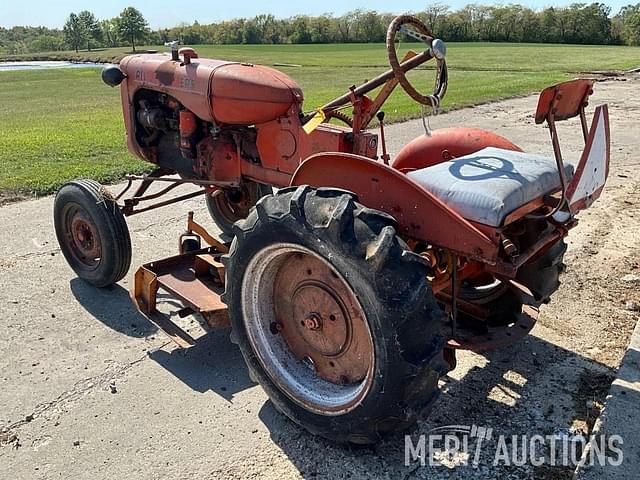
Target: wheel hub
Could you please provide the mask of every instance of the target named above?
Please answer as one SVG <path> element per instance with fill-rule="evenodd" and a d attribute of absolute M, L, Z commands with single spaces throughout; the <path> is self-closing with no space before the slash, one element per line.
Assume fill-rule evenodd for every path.
<path fill-rule="evenodd" d="M 352 307 L 358 303 L 347 285 L 337 277 L 327 265 L 315 257 L 297 253 L 282 266 L 276 277 L 274 288 L 276 295 L 274 305 L 276 314 L 284 327 L 279 331 L 296 357 L 301 360 L 310 359 L 318 376 L 333 383 L 344 384 L 358 382 L 364 378 L 370 366 L 369 360 L 371 351 L 367 333 L 364 328 L 364 320 L 359 312 Z"/>
<path fill-rule="evenodd" d="M 297 345 L 302 341 L 306 345 L 300 345 L 307 354 L 313 351 L 326 356 L 336 356 L 343 352 L 349 339 L 349 326 L 341 307 L 333 292 L 328 291 L 326 285 L 310 282 L 304 284 L 296 290 L 291 300 L 293 305 L 293 321 L 289 322 L 293 328 L 286 329 L 285 335 L 291 345 Z M 298 324 L 294 319 L 304 317 Z M 305 317 L 304 311 L 310 311 Z"/>
<path fill-rule="evenodd" d="M 74 256 L 83 263 L 89 266 L 93 266 L 101 257 L 102 251 L 98 231 L 93 221 L 84 210 L 78 207 L 70 209 L 67 213 L 66 232 L 67 242 Z"/>

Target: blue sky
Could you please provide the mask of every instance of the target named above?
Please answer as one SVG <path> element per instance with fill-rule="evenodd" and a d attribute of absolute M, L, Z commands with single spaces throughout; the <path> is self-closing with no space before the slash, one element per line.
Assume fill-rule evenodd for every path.
<path fill-rule="evenodd" d="M 116 0 L 93 2 L 85 0 L 0 0 L 0 26 L 9 27 L 16 25 L 43 25 L 49 27 L 61 27 L 69 13 L 86 9 L 95 13 L 98 18 L 110 18 L 117 15 L 125 6 L 134 6 L 143 12 L 152 28 L 169 27 L 182 22 L 192 23 L 196 19 L 202 24 L 237 17 L 246 17 L 264 13 L 271 13 L 279 17 L 286 17 L 298 14 L 312 14 L 333 13 L 337 15 L 356 8 L 365 8 L 396 13 L 422 10 L 429 2 L 416 0 L 370 0 L 366 1 L 330 0 L 311 1 L 279 0 L 240 0 L 223 2 L 210 0 Z M 469 3 L 520 3 L 538 9 L 547 6 L 565 5 L 579 0 L 534 0 L 508 1 L 454 0 L 447 3 L 454 9 Z M 621 6 L 637 2 L 637 0 L 615 0 L 605 3 L 612 7 L 612 12 L 616 13 Z"/>

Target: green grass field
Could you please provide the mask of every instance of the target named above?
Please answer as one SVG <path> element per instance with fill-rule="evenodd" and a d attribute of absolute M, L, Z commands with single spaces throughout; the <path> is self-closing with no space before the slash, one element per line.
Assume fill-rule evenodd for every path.
<path fill-rule="evenodd" d="M 67 180 L 87 175 L 103 182 L 115 181 L 127 173 L 148 170 L 148 165 L 136 160 L 127 153 L 118 91 L 107 87 L 100 80 L 99 69 L 82 69 L 0 72 L 0 197 L 49 194 Z M 449 44 L 448 59 L 450 74 L 449 89 L 443 105 L 447 110 L 537 91 L 550 84 L 570 78 L 579 72 L 628 69 L 640 65 L 640 47 L 577 46 L 473 43 L 458 44 Z M 200 56 L 244 61 L 276 66 L 297 80 L 305 92 L 305 110 L 311 110 L 345 91 L 349 86 L 373 77 L 387 68 L 385 48 L 379 44 L 358 44 L 354 45 L 196 46 Z M 398 121 L 419 116 L 420 108 L 399 88 L 384 108 L 389 120 Z M 117 59 L 127 52 L 123 49 L 111 49 L 90 53 L 82 52 L 74 58 L 88 60 Z M 428 68 L 412 72 L 411 79 L 426 92 L 433 86 L 434 71 Z M 68 59 L 76 55 L 68 53 L 56 57 Z M 302 65 L 299 67 L 277 66 L 284 63 Z"/>

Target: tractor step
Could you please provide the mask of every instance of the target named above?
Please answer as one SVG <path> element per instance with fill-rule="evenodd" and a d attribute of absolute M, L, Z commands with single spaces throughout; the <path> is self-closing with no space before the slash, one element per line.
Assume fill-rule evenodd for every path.
<path fill-rule="evenodd" d="M 227 306 L 219 299 L 224 290 L 224 267 L 220 262 L 221 253 L 213 246 L 203 249 L 149 263 L 142 266 L 136 271 L 132 297 L 138 310 L 182 348 L 186 348 L 194 345 L 196 340 L 172 320 L 170 316 L 157 310 L 157 297 L 160 290 L 164 291 L 180 302 L 185 307 L 176 312 L 180 318 L 195 312 L 205 320 L 205 328 L 211 329 L 227 327 L 229 323 Z"/>

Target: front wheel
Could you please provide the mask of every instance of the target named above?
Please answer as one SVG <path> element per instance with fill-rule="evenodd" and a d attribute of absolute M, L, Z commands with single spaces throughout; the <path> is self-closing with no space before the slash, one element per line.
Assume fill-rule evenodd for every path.
<path fill-rule="evenodd" d="M 259 201 L 246 220 L 235 224 L 235 237 L 229 255 L 222 260 L 226 263 L 226 291 L 223 297 L 229 308 L 234 340 L 238 343 L 251 374 L 263 387 L 276 407 L 295 422 L 312 432 L 334 441 L 367 444 L 375 443 L 385 434 L 406 430 L 430 407 L 438 392 L 438 380 L 449 368 L 443 358 L 444 339 L 440 332 L 444 317 L 436 302 L 426 279 L 428 267 L 396 236 L 392 217 L 356 203 L 354 195 L 344 191 L 301 186 L 282 190 Z"/>
<path fill-rule="evenodd" d="M 79 277 L 97 287 L 105 287 L 115 283 L 124 277 L 129 270 L 132 254 L 130 237 L 126 222 L 120 209 L 109 193 L 98 183 L 92 180 L 83 179 L 67 183 L 57 193 L 54 204 L 54 222 L 56 234 L 61 250 L 68 263 Z"/>

